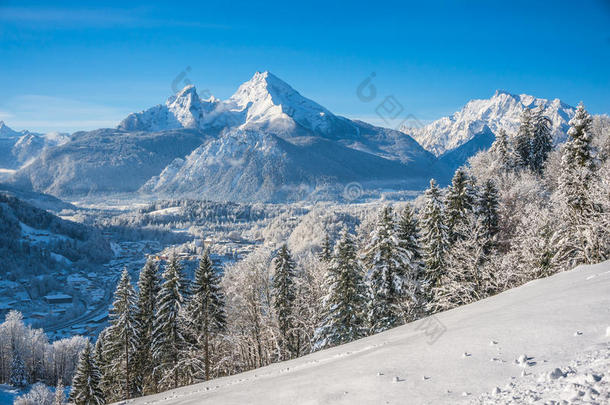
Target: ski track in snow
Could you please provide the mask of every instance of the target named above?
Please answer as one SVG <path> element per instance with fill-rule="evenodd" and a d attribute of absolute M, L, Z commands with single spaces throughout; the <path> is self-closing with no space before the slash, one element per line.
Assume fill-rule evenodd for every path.
<path fill-rule="evenodd" d="M 425 332 L 430 319 L 425 319 L 347 344 L 240 374 L 124 402 L 132 404 L 349 404 L 435 404 L 440 403 L 505 404 L 537 403 L 544 404 L 581 403 L 610 404 L 610 261 L 592 266 L 585 266 L 525 285 L 467 306 L 436 314 L 433 319 L 446 329 L 432 344 Z"/>

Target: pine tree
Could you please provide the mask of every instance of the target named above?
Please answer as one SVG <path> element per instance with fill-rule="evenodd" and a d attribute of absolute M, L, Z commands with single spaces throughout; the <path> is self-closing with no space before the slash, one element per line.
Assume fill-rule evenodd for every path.
<path fill-rule="evenodd" d="M 295 282 L 296 275 L 295 266 L 287 246 L 283 245 L 280 249 L 275 259 L 275 271 L 272 282 L 272 289 L 273 305 L 277 317 L 280 337 L 279 338 L 279 355 L 281 360 L 291 358 L 295 350 L 293 324 L 293 313 L 294 303 L 296 299 Z"/>
<path fill-rule="evenodd" d="M 191 296 L 187 308 L 187 320 L 189 329 L 192 333 L 196 347 L 202 349 L 205 375 L 205 380 L 209 380 L 211 375 L 210 367 L 212 362 L 211 359 L 210 346 L 215 335 L 223 331 L 226 325 L 225 302 L 225 298 L 220 286 L 220 279 L 214 268 L 208 251 L 206 251 L 201 258 L 197 270 L 195 271 L 194 280 L 191 287 Z"/>
<path fill-rule="evenodd" d="M 409 309 L 406 315 L 408 320 L 412 320 L 417 319 L 422 316 L 425 308 L 425 293 L 423 289 L 425 284 L 425 274 L 421 248 L 419 244 L 420 236 L 418 221 L 411 205 L 407 205 L 403 211 L 398 222 L 397 233 L 399 244 L 407 253 L 410 258 L 410 263 L 415 280 L 415 299 L 416 303 L 415 307 Z"/>
<path fill-rule="evenodd" d="M 329 234 L 327 232 L 322 246 L 322 250 L 320 254 L 320 260 L 327 263 L 331 261 L 332 259 L 333 249 Z"/>
<path fill-rule="evenodd" d="M 498 212 L 499 206 L 499 200 L 498 191 L 493 180 L 489 179 L 484 184 L 483 189 L 477 202 L 476 214 L 480 220 L 482 228 L 483 236 L 485 240 L 485 253 L 488 254 L 490 250 L 496 246 L 496 242 L 495 238 L 499 230 L 499 216 Z"/>
<path fill-rule="evenodd" d="M 183 321 L 179 314 L 184 303 L 184 294 L 186 290 L 186 284 L 182 272 L 182 268 L 175 254 L 173 254 L 162 276 L 164 280 L 157 299 L 158 307 L 154 324 L 153 337 L 153 358 L 156 364 L 155 371 L 159 376 L 161 385 L 176 388 L 179 384 L 179 368 L 181 356 L 185 349 L 186 344 Z"/>
<path fill-rule="evenodd" d="M 594 161 L 592 156 L 591 137 L 591 118 L 581 102 L 574 116 L 569 122 L 571 127 L 568 131 L 569 138 L 563 147 L 561 164 L 562 172 L 559 178 L 558 189 L 562 204 L 564 205 L 563 214 L 567 221 L 572 223 L 584 219 L 590 212 L 592 208 L 589 197 L 589 187 L 593 180 Z"/>
<path fill-rule="evenodd" d="M 76 372 L 73 379 L 70 397 L 72 402 L 76 405 L 102 405 L 106 403 L 102 392 L 100 388 L 100 372 L 92 356 L 91 344 L 87 343 L 80 355 Z"/>
<path fill-rule="evenodd" d="M 500 163 L 502 170 L 505 171 L 511 170 L 513 168 L 514 164 L 512 157 L 512 152 L 506 132 L 504 129 L 500 128 L 492 145 L 490 151 L 494 154 L 496 158 Z"/>
<path fill-rule="evenodd" d="M 448 229 L 450 242 L 454 242 L 467 236 L 459 233 L 458 229 L 464 229 L 463 225 L 467 222 L 467 217 L 473 210 L 473 206 L 475 202 L 474 192 L 466 173 L 461 169 L 457 169 L 453 177 L 451 186 L 449 186 L 445 201 L 446 224 Z"/>
<path fill-rule="evenodd" d="M 540 106 L 533 112 L 532 121 L 532 126 L 533 128 L 531 144 L 531 156 L 530 167 L 536 174 L 542 174 L 543 168 L 548 156 L 552 149 L 552 136 L 551 131 L 552 127 L 552 123 L 550 119 L 544 115 L 544 110 L 542 106 Z"/>
<path fill-rule="evenodd" d="M 133 374 L 134 360 L 138 339 L 138 326 L 136 318 L 136 295 L 130 280 L 128 270 L 124 269 L 114 295 L 114 300 L 110 312 L 110 326 L 107 331 L 105 344 L 106 356 L 110 361 L 109 368 L 114 375 L 119 377 L 120 384 L 123 388 L 122 399 L 129 399 L 133 392 Z"/>
<path fill-rule="evenodd" d="M 119 399 L 122 394 L 118 380 L 118 376 L 114 374 L 110 367 L 111 362 L 107 355 L 108 355 L 105 347 L 105 341 L 109 328 L 109 327 L 101 331 L 97 338 L 93 352 L 93 359 L 100 373 L 100 378 L 99 387 L 103 394 L 103 396 L 107 402 L 112 402 Z"/>
<path fill-rule="evenodd" d="M 446 254 L 449 248 L 448 231 L 445 221 L 444 208 L 441 192 L 436 184 L 435 180 L 431 180 L 430 187 L 425 193 L 426 204 L 421 214 L 421 243 L 423 250 L 423 255 L 425 266 L 427 291 L 428 299 L 431 299 L 430 289 L 438 286 L 441 277 L 445 269 L 445 264 Z"/>
<path fill-rule="evenodd" d="M 569 138 L 562 150 L 561 173 L 555 200 L 557 209 L 562 220 L 555 233 L 554 238 L 557 249 L 554 261 L 566 266 L 572 266 L 582 263 L 592 263 L 605 257 L 605 233 L 603 223 L 604 214 L 602 205 L 593 199 L 594 190 L 598 181 L 591 143 L 591 126 L 592 120 L 581 102 L 574 116 L 570 121 Z"/>
<path fill-rule="evenodd" d="M 154 322 L 157 308 L 157 299 L 160 289 L 160 279 L 158 267 L 153 261 L 149 259 L 141 270 L 139 275 L 136 319 L 137 323 L 137 335 L 138 339 L 135 359 L 136 363 L 134 375 L 134 381 L 136 385 L 136 393 L 143 394 L 155 391 L 155 385 L 153 377 L 155 364 L 152 355 L 152 346 Z"/>
<path fill-rule="evenodd" d="M 55 388 L 55 392 L 54 396 L 53 405 L 64 405 L 65 403 L 65 388 L 63 383 L 60 378 Z"/>
<path fill-rule="evenodd" d="M 348 232 L 344 229 L 326 274 L 325 283 L 327 294 L 323 300 L 322 321 L 314 336 L 314 349 L 317 350 L 349 342 L 366 336 L 367 306 L 366 302 L 367 298 L 363 271 L 357 260 L 355 243 Z"/>
<path fill-rule="evenodd" d="M 28 385 L 28 378 L 24 362 L 23 361 L 20 352 L 13 345 L 12 354 L 12 361 L 10 373 L 9 383 L 14 386 L 20 388 L 24 387 Z"/>
<path fill-rule="evenodd" d="M 573 118 L 569 122 L 570 128 L 568 134 L 570 138 L 566 144 L 565 150 L 567 159 L 578 167 L 585 167 L 593 170 L 594 164 L 592 156 L 592 135 L 591 131 L 592 127 L 592 118 L 585 109 L 583 104 L 580 103 Z"/>
<path fill-rule="evenodd" d="M 518 168 L 529 168 L 532 155 L 532 151 L 531 147 L 533 135 L 533 129 L 531 111 L 529 108 L 525 108 L 522 113 L 521 118 L 521 123 L 518 131 L 513 141 L 513 147 L 516 161 L 515 164 Z"/>
<path fill-rule="evenodd" d="M 369 307 L 368 316 L 370 332 L 377 333 L 401 324 L 405 322 L 405 314 L 409 308 L 413 307 L 415 303 L 415 270 L 412 265 L 410 254 L 402 246 L 397 234 L 397 229 L 392 208 L 386 205 L 381 212 L 376 227 L 370 235 L 370 239 L 364 250 L 364 261 L 367 271 L 367 281 L 369 296 Z"/>
<path fill-rule="evenodd" d="M 450 309 L 476 301 L 485 297 L 491 293 L 489 275 L 484 271 L 486 262 L 484 229 L 481 223 L 472 213 L 465 224 L 459 225 L 470 230 L 466 238 L 458 240 L 448 251 L 446 262 L 446 270 L 442 275 L 438 283 L 433 289 L 434 301 L 432 305 L 435 311 L 440 311 Z"/>

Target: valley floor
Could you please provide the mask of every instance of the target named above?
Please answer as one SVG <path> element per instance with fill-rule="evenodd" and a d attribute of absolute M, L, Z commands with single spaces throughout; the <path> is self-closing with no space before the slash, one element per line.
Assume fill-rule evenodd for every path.
<path fill-rule="evenodd" d="M 564 400 L 577 403 L 608 403 L 610 371 L 610 261 L 592 266 L 580 266 L 573 270 L 535 281 L 473 304 L 442 313 L 377 335 L 290 361 L 274 364 L 263 368 L 130 401 L 134 404 L 360 404 L 546 403 Z"/>

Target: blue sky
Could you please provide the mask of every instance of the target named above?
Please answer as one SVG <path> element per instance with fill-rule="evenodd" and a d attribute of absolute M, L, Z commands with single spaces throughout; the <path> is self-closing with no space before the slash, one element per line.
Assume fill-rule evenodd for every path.
<path fill-rule="evenodd" d="M 201 90 L 206 89 L 219 98 L 227 98 L 256 71 L 270 70 L 302 93 L 336 113 L 378 123 L 374 102 L 364 103 L 356 95 L 356 87 L 373 72 L 379 99 L 393 95 L 406 112 L 425 122 L 453 113 L 471 98 L 488 98 L 498 89 L 561 100 L 573 105 L 582 100 L 592 113 L 610 113 L 610 1 L 499 2 L 489 1 L 404 2 L 332 2 L 328 1 L 278 2 L 203 1 L 190 4 L 186 2 L 33 2 L 0 0 L 0 119 L 15 129 L 74 131 L 116 125 L 124 115 L 163 102 L 172 93 L 172 83 L 181 72 Z"/>

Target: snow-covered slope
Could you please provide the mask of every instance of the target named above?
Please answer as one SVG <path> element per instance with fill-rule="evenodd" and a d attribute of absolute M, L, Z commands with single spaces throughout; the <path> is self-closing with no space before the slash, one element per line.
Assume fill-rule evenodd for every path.
<path fill-rule="evenodd" d="M 203 142 L 206 137 L 197 130 L 189 129 L 181 129 L 158 132 L 128 132 L 111 129 L 101 129 L 87 132 L 78 132 L 72 135 L 69 142 L 53 148 L 44 149 L 38 158 L 23 167 L 12 176 L 11 181 L 16 186 L 58 196 L 80 195 L 94 193 L 135 192 L 148 180 L 159 173 L 175 159 L 186 155 Z"/>
<path fill-rule="evenodd" d="M 435 172 L 433 166 L 425 161 L 413 165 L 390 159 L 385 159 L 377 155 L 350 148 L 322 137 L 294 137 L 286 139 L 276 135 L 252 129 L 240 130 L 224 133 L 218 138 L 200 146 L 184 159 L 175 159 L 159 176 L 155 176 L 142 187 L 143 192 L 186 196 L 195 198 L 203 196 L 217 200 L 244 201 L 268 201 L 275 202 L 317 198 L 324 194 L 326 198 L 336 198 L 343 193 L 343 188 L 336 185 L 359 182 L 363 188 L 390 187 L 400 189 L 415 189 L 423 187 L 428 176 Z"/>
<path fill-rule="evenodd" d="M 537 397 L 541 403 L 551 400 L 581 401 L 586 400 L 600 404 L 609 402 L 610 355 L 610 261 L 592 266 L 581 266 L 573 270 L 542 279 L 467 306 L 449 311 L 358 341 L 252 371 L 130 401 L 135 404 L 236 404 L 387 404 L 524 403 Z"/>
<path fill-rule="evenodd" d="M 489 99 L 470 100 L 462 109 L 451 116 L 441 118 L 421 128 L 401 127 L 402 131 L 410 135 L 426 149 L 439 156 L 460 146 L 471 140 L 487 126 L 492 132 L 496 133 L 498 129 L 503 128 L 510 134 L 516 132 L 519 125 L 521 112 L 525 107 L 532 108 L 542 105 L 545 109 L 545 113 L 551 120 L 553 126 L 552 130 L 555 141 L 560 142 L 565 140 L 569 121 L 574 114 L 575 108 L 565 104 L 558 99 L 550 100 L 539 98 L 524 94 L 516 95 L 499 90 Z"/>

